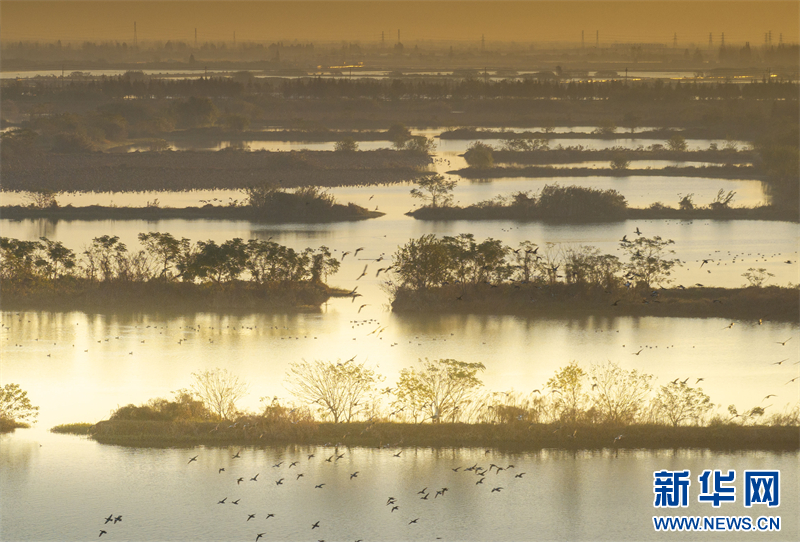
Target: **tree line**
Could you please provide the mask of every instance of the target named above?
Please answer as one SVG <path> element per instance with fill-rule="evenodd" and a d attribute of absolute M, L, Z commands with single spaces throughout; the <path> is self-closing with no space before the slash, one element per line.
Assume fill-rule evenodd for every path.
<path fill-rule="evenodd" d="M 105 235 L 93 238 L 90 244 L 79 254 L 64 246 L 62 242 L 41 237 L 38 241 L 26 241 L 0 236 L 0 279 L 14 283 L 36 280 L 51 281 L 70 279 L 82 279 L 93 283 L 158 281 L 163 283 L 180 282 L 221 284 L 244 280 L 260 284 L 287 282 L 303 282 L 320 283 L 338 271 L 339 263 L 325 246 L 298 251 L 269 240 L 235 238 L 219 243 L 212 240 L 192 242 L 186 238 L 177 238 L 168 233 L 151 232 L 138 234 L 141 250 L 131 250 L 116 236 Z"/>
<path fill-rule="evenodd" d="M 627 262 L 614 255 L 603 253 L 593 246 L 565 247 L 551 243 L 540 246 L 530 241 L 521 241 L 516 249 L 505 245 L 500 240 L 489 238 L 478 242 L 472 233 L 438 238 L 435 234 L 428 234 L 411 240 L 395 252 L 392 260 L 393 286 L 395 297 L 400 289 L 419 291 L 453 284 L 466 286 L 484 284 L 494 287 L 504 283 L 540 285 L 562 283 L 573 284 L 610 290 L 620 288 L 648 288 L 668 284 L 672 268 L 683 264 L 679 259 L 672 257 L 674 241 L 655 236 L 650 238 L 641 235 L 629 240 L 626 235 L 618 244 L 627 258 Z"/>
<path fill-rule="evenodd" d="M 267 420 L 301 422 L 330 421 L 334 423 L 361 422 L 507 424 L 556 424 L 561 428 L 600 424 L 622 427 L 637 424 L 652 424 L 674 426 L 738 423 L 745 425 L 761 422 L 766 408 L 757 406 L 740 413 L 735 405 L 729 405 L 725 413 L 712 414 L 716 406 L 698 384 L 704 379 L 695 377 L 677 378 L 663 385 L 656 385 L 654 375 L 623 367 L 612 361 L 593 364 L 586 370 L 575 360 L 556 370 L 543 386 L 528 393 L 512 391 L 496 392 L 485 390 L 479 375 L 487 368 L 481 363 L 470 363 L 453 359 L 418 360 L 416 365 L 402 369 L 393 387 L 383 386 L 386 378 L 364 363 L 351 361 L 304 361 L 291 363 L 283 383 L 292 398 L 282 403 L 278 397 L 261 397 L 262 411 L 255 414 L 242 412 L 235 404 L 249 393 L 249 385 L 224 368 L 192 373 L 192 387 L 174 392 L 175 400 L 155 399 L 142 406 L 128 405 L 117 410 L 111 420 L 150 420 L 245 421 L 255 427 Z M 800 411 L 796 408 L 788 413 L 773 415 L 767 423 L 776 425 L 799 425 Z"/>
<path fill-rule="evenodd" d="M 185 97 L 194 96 L 235 97 L 246 94 L 268 96 L 280 96 L 287 99 L 365 98 L 382 100 L 520 98 L 573 100 L 602 99 L 621 101 L 676 101 L 718 99 L 783 99 L 797 101 L 798 83 L 754 80 L 743 82 L 726 81 L 712 83 L 656 80 L 627 82 L 620 78 L 609 80 L 561 81 L 553 74 L 548 78 L 511 78 L 492 80 L 479 77 L 428 78 L 424 77 L 389 78 L 385 79 L 304 77 L 287 79 L 256 79 L 246 71 L 232 77 L 202 77 L 194 79 L 168 79 L 136 77 L 132 74 L 66 82 L 55 80 L 9 82 L 4 84 L 3 91 L 7 98 L 13 99 L 30 94 L 32 84 L 37 95 L 64 93 L 98 95 L 114 98 L 130 97 L 145 98 Z"/>

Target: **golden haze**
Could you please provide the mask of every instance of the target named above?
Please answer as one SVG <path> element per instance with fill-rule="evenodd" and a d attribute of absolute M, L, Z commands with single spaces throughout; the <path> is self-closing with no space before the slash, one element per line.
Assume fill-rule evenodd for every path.
<path fill-rule="evenodd" d="M 455 1 L 366 1 L 362 2 L 276 1 L 153 1 L 149 2 L 107 1 L 24 1 L 4 0 L 0 5 L 3 41 L 73 41 L 96 40 L 133 41 L 133 24 L 136 20 L 138 40 L 172 40 L 193 41 L 196 27 L 199 41 L 231 41 L 235 32 L 238 41 L 304 40 L 321 42 L 343 40 L 378 42 L 385 31 L 386 43 L 395 43 L 399 29 L 402 42 L 433 41 L 479 42 L 483 34 L 488 43 L 501 41 L 578 43 L 584 30 L 587 45 L 593 45 L 598 31 L 600 44 L 619 42 L 648 42 L 671 43 L 676 32 L 679 46 L 707 44 L 709 33 L 713 33 L 716 44 L 722 31 L 730 43 L 749 41 L 755 45 L 763 43 L 764 33 L 772 30 L 775 43 L 781 33 L 785 42 L 797 42 L 800 34 L 800 1 L 638 1 L 634 2 L 584 1 L 523 1 L 519 2 Z"/>

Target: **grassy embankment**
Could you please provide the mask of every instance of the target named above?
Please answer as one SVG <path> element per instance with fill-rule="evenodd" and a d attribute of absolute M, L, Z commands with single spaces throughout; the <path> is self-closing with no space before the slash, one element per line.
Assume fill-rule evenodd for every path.
<path fill-rule="evenodd" d="M 480 128 L 457 128 L 444 131 L 440 134 L 440 139 L 459 140 L 472 140 L 476 139 L 489 140 L 494 139 L 498 140 L 511 139 L 536 139 L 553 140 L 557 143 L 557 139 L 599 139 L 604 140 L 627 139 L 668 139 L 677 133 L 673 130 L 668 128 L 652 130 L 644 130 L 633 132 L 625 132 L 623 127 L 620 131 L 615 131 L 571 132 L 564 133 L 546 132 L 545 130 L 535 131 L 528 130 L 523 132 L 498 129 L 489 130 Z M 692 139 L 714 139 L 716 134 L 713 130 L 703 127 L 696 126 L 683 129 L 678 133 L 685 138 Z M 559 125 L 560 126 L 574 126 L 573 122 Z"/>
<path fill-rule="evenodd" d="M 675 151 L 667 149 L 606 149 L 564 148 L 555 149 L 528 151 L 492 150 L 492 156 L 495 163 L 508 163 L 530 165 L 544 165 L 574 163 L 586 161 L 607 162 L 620 157 L 630 161 L 637 160 L 653 160 L 679 162 L 702 162 L 716 164 L 749 164 L 757 162 L 758 156 L 756 152 L 748 150 L 717 150 Z"/>
<path fill-rule="evenodd" d="M 800 449 L 800 435 L 796 426 L 747 426 L 723 424 L 704 427 L 651 425 L 614 426 L 610 425 L 574 425 L 514 423 L 504 424 L 416 424 L 383 422 L 331 423 L 303 422 L 291 424 L 287 421 L 257 424 L 248 428 L 229 428 L 227 423 L 182 421 L 101 421 L 96 424 L 73 424 L 52 428 L 54 432 L 88 435 L 99 443 L 134 446 L 181 446 L 212 445 L 263 446 L 278 444 L 331 445 L 377 447 L 473 447 L 518 450 L 533 450 L 547 448 L 582 449 L 625 448 L 696 448 L 720 450 L 768 450 L 795 451 Z"/>
<path fill-rule="evenodd" d="M 8 206 L 0 208 L 0 213 L 6 219 L 20 219 L 43 218 L 53 220 L 123 220 L 127 219 L 144 220 L 187 219 L 246 220 L 254 222 L 273 223 L 297 222 L 302 223 L 318 223 L 363 220 L 383 216 L 382 212 L 370 210 L 352 203 L 345 205 L 337 203 L 331 195 L 312 187 L 304 187 L 291 192 L 270 188 L 261 189 L 253 188 L 250 192 L 254 194 L 258 191 L 263 195 L 256 204 L 249 196 L 247 203 L 242 205 L 216 206 L 209 204 L 202 207 L 170 208 L 149 205 L 145 207 L 114 207 L 98 206 L 74 207 L 70 205 L 62 207 Z"/>
<path fill-rule="evenodd" d="M 590 177 L 597 176 L 630 177 L 634 176 L 655 177 L 691 177 L 714 178 L 736 180 L 761 180 L 761 175 L 751 166 L 725 165 L 710 165 L 706 166 L 670 166 L 653 169 L 633 169 L 617 170 L 609 168 L 567 167 L 537 166 L 516 167 L 464 168 L 448 172 L 470 179 L 481 179 L 519 177 L 544 178 L 563 177 Z"/>
<path fill-rule="evenodd" d="M 696 206 L 688 195 L 681 203 L 679 209 L 657 202 L 646 208 L 629 208 L 623 195 L 613 189 L 605 190 L 576 186 L 562 186 L 554 184 L 544 186 L 538 193 L 526 192 L 516 192 L 509 196 L 502 196 L 465 207 L 446 205 L 433 206 L 427 205 L 411 211 L 406 214 L 420 220 L 495 220 L 544 221 L 568 223 L 621 221 L 631 219 L 702 219 L 737 220 L 741 219 L 799 221 L 798 211 L 787 206 L 732 207 L 728 204 L 734 196 L 733 192 L 726 195 L 721 190 L 715 200 L 706 206 Z"/>
<path fill-rule="evenodd" d="M 488 314 L 518 314 L 531 316 L 550 317 L 585 315 L 612 316 L 714 317 L 728 319 L 800 322 L 800 292 L 794 288 L 776 287 L 721 288 L 701 287 L 658 289 L 653 296 L 651 290 L 635 292 L 623 289 L 612 291 L 578 285 L 557 283 L 552 285 L 516 284 L 484 285 L 449 285 L 422 290 L 398 289 L 391 304 L 393 311 L 399 313 L 434 312 Z"/>
<path fill-rule="evenodd" d="M 24 423 L 20 422 L 10 419 L 0 417 L 0 434 L 7 433 L 19 428 L 29 428 L 31 425 Z"/>
<path fill-rule="evenodd" d="M 427 173 L 424 169 L 430 162 L 429 155 L 407 151 L 380 150 L 345 153 L 330 151 L 310 151 L 280 152 L 196 151 L 121 153 L 84 153 L 62 154 L 33 150 L 29 152 L 3 153 L 3 168 L 2 189 L 7 191 L 98 192 L 165 191 L 243 189 L 254 185 L 271 184 L 285 188 L 308 186 L 328 187 L 384 184 L 411 181 Z"/>
<path fill-rule="evenodd" d="M 702 207 L 691 209 L 681 209 L 660 205 L 656 205 L 646 208 L 624 208 L 609 214 L 598 208 L 587 208 L 586 212 L 552 213 L 544 210 L 511 204 L 486 203 L 461 207 L 457 206 L 437 207 L 423 206 L 406 214 L 420 220 L 448 221 L 453 220 L 492 220 L 541 221 L 569 223 L 584 222 L 609 222 L 633 219 L 673 219 L 684 220 L 703 219 L 726 220 L 768 220 L 794 222 L 800 221 L 800 214 L 789 209 L 772 206 L 746 207 L 728 207 L 717 209 Z"/>
<path fill-rule="evenodd" d="M 180 310 L 246 310 L 250 311 L 289 310 L 307 311 L 316 310 L 331 297 L 345 294 L 346 292 L 311 282 L 287 282 L 263 284 L 242 281 L 199 284 L 184 282 L 163 283 L 159 281 L 139 282 L 114 281 L 109 284 L 76 277 L 62 277 L 51 281 L 4 281 L 0 298 L 0 306 L 4 310 Z"/>

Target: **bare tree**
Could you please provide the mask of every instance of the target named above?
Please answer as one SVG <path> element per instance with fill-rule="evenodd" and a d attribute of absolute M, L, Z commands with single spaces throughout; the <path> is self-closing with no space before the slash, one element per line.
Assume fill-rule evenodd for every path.
<path fill-rule="evenodd" d="M 431 361 L 425 359 L 422 370 L 410 368 L 401 370 L 397 386 L 395 406 L 408 410 L 416 421 L 419 415 L 423 416 L 423 420 L 428 419 L 435 423 L 445 420 L 455 421 L 461 409 L 470 401 L 473 394 L 483 384 L 477 377 L 477 372 L 485 370 L 483 363 L 467 363 L 452 359 L 442 359 Z"/>
<path fill-rule="evenodd" d="M 703 392 L 702 388 L 691 387 L 685 382 L 680 382 L 676 380 L 667 385 L 661 387 L 654 402 L 654 410 L 660 421 L 665 421 L 676 427 L 686 422 L 700 423 L 702 419 L 714 406 L 709 397 Z"/>
<path fill-rule="evenodd" d="M 285 387 L 298 399 L 309 404 L 319 404 L 322 409 L 333 417 L 334 423 L 351 421 L 366 407 L 365 403 L 370 393 L 375 390 L 375 384 L 384 379 L 362 363 L 357 363 L 352 360 L 332 362 L 319 360 L 313 362 L 291 363 Z"/>
<path fill-rule="evenodd" d="M 248 393 L 248 385 L 242 381 L 235 375 L 224 369 L 217 368 L 196 373 L 192 373 L 193 381 L 191 388 L 194 393 L 201 399 L 208 409 L 221 419 L 230 419 L 237 413 L 236 402 Z"/>
<path fill-rule="evenodd" d="M 592 385 L 594 392 L 594 405 L 604 421 L 612 423 L 633 423 L 644 406 L 646 398 L 650 392 L 653 375 L 639 372 L 635 369 L 627 371 L 614 362 L 608 361 L 607 363 L 594 365 L 590 368 Z"/>

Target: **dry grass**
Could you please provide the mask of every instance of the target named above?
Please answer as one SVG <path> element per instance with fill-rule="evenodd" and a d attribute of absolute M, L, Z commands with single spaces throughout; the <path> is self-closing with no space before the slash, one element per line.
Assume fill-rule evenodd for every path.
<path fill-rule="evenodd" d="M 90 435 L 100 443 L 156 447 L 182 445 L 267 445 L 279 443 L 291 443 L 313 445 L 336 444 L 371 447 L 470 447 L 532 450 L 546 448 L 585 449 L 620 448 L 654 449 L 675 448 L 696 448 L 720 450 L 770 450 L 793 451 L 800 449 L 800 435 L 796 427 L 770 426 L 747 426 L 726 424 L 703 427 L 675 427 L 659 425 L 643 425 L 615 426 L 598 424 L 594 425 L 531 424 L 524 422 L 501 424 L 441 424 L 369 423 L 365 422 L 339 424 L 304 421 L 292 424 L 285 421 L 250 425 L 207 422 L 107 421 L 98 423 Z"/>

